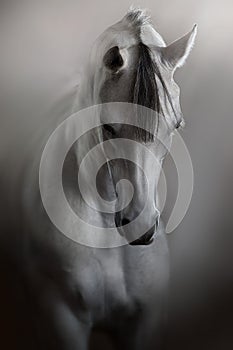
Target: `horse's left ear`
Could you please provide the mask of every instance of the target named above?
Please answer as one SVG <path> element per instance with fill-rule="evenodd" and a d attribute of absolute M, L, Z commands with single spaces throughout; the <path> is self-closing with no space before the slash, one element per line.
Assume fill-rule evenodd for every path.
<path fill-rule="evenodd" d="M 192 30 L 188 33 L 182 37 L 178 39 L 169 45 L 163 48 L 162 49 L 162 57 L 165 62 L 166 63 L 173 69 L 175 69 L 181 67 L 185 62 L 190 52 L 194 45 L 195 39 L 197 32 L 197 25 L 195 24 Z"/>

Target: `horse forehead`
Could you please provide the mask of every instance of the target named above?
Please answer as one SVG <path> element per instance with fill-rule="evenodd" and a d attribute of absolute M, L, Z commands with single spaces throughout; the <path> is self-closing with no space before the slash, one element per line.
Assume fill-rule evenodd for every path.
<path fill-rule="evenodd" d="M 134 28 L 125 21 L 120 21 L 106 30 L 104 34 L 113 40 L 119 47 L 129 47 L 137 44 L 141 42 L 148 46 L 152 45 L 155 46 L 162 47 L 166 46 L 165 42 L 161 35 L 157 32 L 151 24 L 142 25 L 138 28 Z"/>

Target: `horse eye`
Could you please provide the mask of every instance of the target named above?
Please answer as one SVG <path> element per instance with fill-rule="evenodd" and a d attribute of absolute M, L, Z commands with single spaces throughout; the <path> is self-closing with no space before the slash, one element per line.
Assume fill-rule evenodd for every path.
<path fill-rule="evenodd" d="M 109 133 L 110 134 L 112 135 L 110 136 L 115 136 L 116 134 L 116 132 L 112 126 L 108 124 L 104 124 L 103 127 L 103 129 Z"/>

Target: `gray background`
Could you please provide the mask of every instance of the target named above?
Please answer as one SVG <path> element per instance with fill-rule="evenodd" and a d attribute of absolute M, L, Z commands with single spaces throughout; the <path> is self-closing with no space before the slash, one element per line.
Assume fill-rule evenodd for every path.
<path fill-rule="evenodd" d="M 139 5 L 150 10 L 156 28 L 162 35 L 168 44 L 191 29 L 194 23 L 198 23 L 198 33 L 196 44 L 186 65 L 176 73 L 176 79 L 181 88 L 181 103 L 186 122 L 186 127 L 182 134 L 190 153 L 194 169 L 194 189 L 192 201 L 188 212 L 183 221 L 174 233 L 168 237 L 171 250 L 172 280 L 169 307 L 169 326 L 167 330 L 167 348 L 174 346 L 184 349 L 232 349 L 233 303 L 233 260 L 232 256 L 233 242 L 232 236 L 233 218 L 232 212 L 233 138 L 233 119 L 232 115 L 233 103 L 233 71 L 232 67 L 233 55 L 232 45 L 233 24 L 232 20 L 233 4 L 231 0 L 213 1 L 156 0 L 150 1 L 141 0 Z M 0 18 L 1 60 L 0 74 L 1 128 L 0 153 L 1 157 L 18 144 L 23 148 L 28 146 L 20 141 L 32 125 L 39 124 L 38 112 L 64 97 L 78 82 L 81 68 L 96 37 L 107 27 L 120 19 L 131 5 L 131 1 L 123 0 L 113 1 L 101 0 L 97 2 L 85 1 L 57 1 L 42 2 L 2 1 Z M 176 176 L 168 160 L 164 165 L 169 185 L 169 195 L 164 217 L 168 219 L 176 194 Z"/>

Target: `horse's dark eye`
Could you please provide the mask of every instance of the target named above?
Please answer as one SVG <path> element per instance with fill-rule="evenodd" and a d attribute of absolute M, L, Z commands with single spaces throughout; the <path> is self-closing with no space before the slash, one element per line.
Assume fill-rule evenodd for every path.
<path fill-rule="evenodd" d="M 103 58 L 104 63 L 106 67 L 114 72 L 118 71 L 123 65 L 124 63 L 123 59 L 120 53 L 119 47 L 117 46 L 110 48 Z"/>
<path fill-rule="evenodd" d="M 111 136 L 115 136 L 116 134 L 115 130 L 114 129 L 111 125 L 107 124 L 104 124 L 103 127 L 104 130 L 108 132 Z"/>

